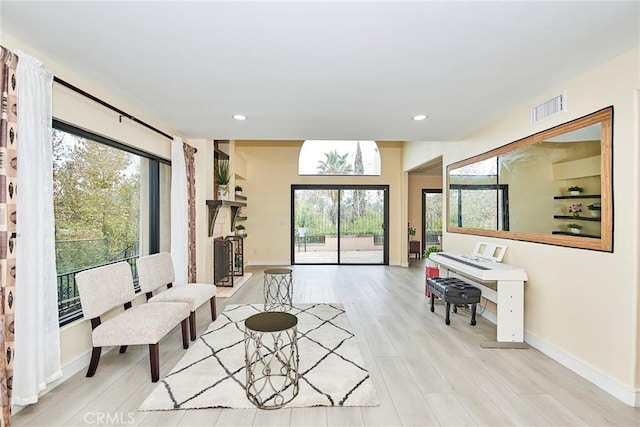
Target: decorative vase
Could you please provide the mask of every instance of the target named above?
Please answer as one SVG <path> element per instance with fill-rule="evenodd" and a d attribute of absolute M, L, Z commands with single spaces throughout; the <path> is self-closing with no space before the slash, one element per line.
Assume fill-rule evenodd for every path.
<path fill-rule="evenodd" d="M 582 193 L 579 191 L 570 191 L 570 195 L 573 196 L 578 196 Z"/>
<path fill-rule="evenodd" d="M 228 200 L 229 198 L 229 196 L 228 185 L 218 185 L 218 192 L 217 196 L 218 200 Z"/>
<path fill-rule="evenodd" d="M 246 230 L 244 229 L 239 229 L 241 230 L 236 230 L 236 235 L 239 236 L 244 236 L 246 232 Z"/>
<path fill-rule="evenodd" d="M 577 228 L 571 228 L 569 229 L 572 234 L 580 234 L 581 230 Z"/>
<path fill-rule="evenodd" d="M 601 217 L 601 211 L 599 210 L 592 210 L 590 211 L 591 217 L 597 218 Z"/>

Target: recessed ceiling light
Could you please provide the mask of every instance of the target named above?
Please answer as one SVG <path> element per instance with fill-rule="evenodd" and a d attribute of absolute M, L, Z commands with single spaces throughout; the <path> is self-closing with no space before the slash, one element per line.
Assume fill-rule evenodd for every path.
<path fill-rule="evenodd" d="M 425 120 L 428 116 L 423 114 L 419 114 L 412 117 L 412 120 L 417 121 Z"/>
<path fill-rule="evenodd" d="M 247 120 L 247 116 L 240 114 L 235 114 L 231 117 L 233 117 L 233 119 L 241 121 L 246 120 Z"/>

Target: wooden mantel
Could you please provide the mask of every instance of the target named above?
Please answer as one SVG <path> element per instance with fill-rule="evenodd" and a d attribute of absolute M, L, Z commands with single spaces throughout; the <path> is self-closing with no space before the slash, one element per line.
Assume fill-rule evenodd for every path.
<path fill-rule="evenodd" d="M 241 207 L 248 206 L 245 202 L 232 201 L 226 200 L 205 200 L 208 207 L 208 219 L 209 225 L 208 230 L 208 234 L 210 237 L 213 236 L 214 228 L 217 215 L 220 208 L 224 206 L 229 206 L 231 210 L 231 232 L 235 231 L 235 226 L 236 218 Z"/>

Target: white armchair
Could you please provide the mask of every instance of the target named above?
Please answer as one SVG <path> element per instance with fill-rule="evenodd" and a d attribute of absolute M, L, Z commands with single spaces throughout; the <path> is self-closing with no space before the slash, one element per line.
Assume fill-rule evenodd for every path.
<path fill-rule="evenodd" d="M 129 345 L 149 345 L 150 362 L 152 382 L 157 382 L 159 378 L 159 341 L 180 323 L 182 328 L 183 348 L 188 349 L 187 320 L 190 313 L 189 304 L 181 303 L 144 304 L 133 306 L 131 302 L 135 297 L 133 282 L 130 265 L 124 261 L 76 273 L 75 277 L 84 316 L 91 319 L 93 352 L 86 376 L 91 377 L 96 373 L 102 346 L 120 346 L 120 353 L 124 353 Z M 116 314 L 103 322 L 100 317 L 105 313 L 120 305 L 124 305 L 124 311 Z"/>
<path fill-rule="evenodd" d="M 165 252 L 142 257 L 137 260 L 139 283 L 142 292 L 146 294 L 149 303 L 166 302 L 181 302 L 189 304 L 191 312 L 189 317 L 190 335 L 192 341 L 196 339 L 196 325 L 195 312 L 197 308 L 206 302 L 210 303 L 212 321 L 216 320 L 216 287 L 211 284 L 198 283 L 180 284 L 173 285 L 175 274 L 171 255 Z M 153 293 L 164 286 L 168 288 L 154 296 Z"/>

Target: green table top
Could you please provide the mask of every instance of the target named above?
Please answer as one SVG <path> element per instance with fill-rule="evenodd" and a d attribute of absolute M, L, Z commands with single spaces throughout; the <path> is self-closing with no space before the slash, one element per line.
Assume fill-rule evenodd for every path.
<path fill-rule="evenodd" d="M 287 274 L 291 274 L 292 272 L 292 270 L 287 268 L 271 268 L 273 269 L 268 269 L 264 270 L 264 273 L 267 274 L 280 274 L 278 275 Z"/>
<path fill-rule="evenodd" d="M 246 328 L 256 332 L 280 332 L 291 328 L 297 325 L 298 320 L 296 316 L 285 312 L 262 312 L 248 317 L 245 321 L 245 326 Z"/>

